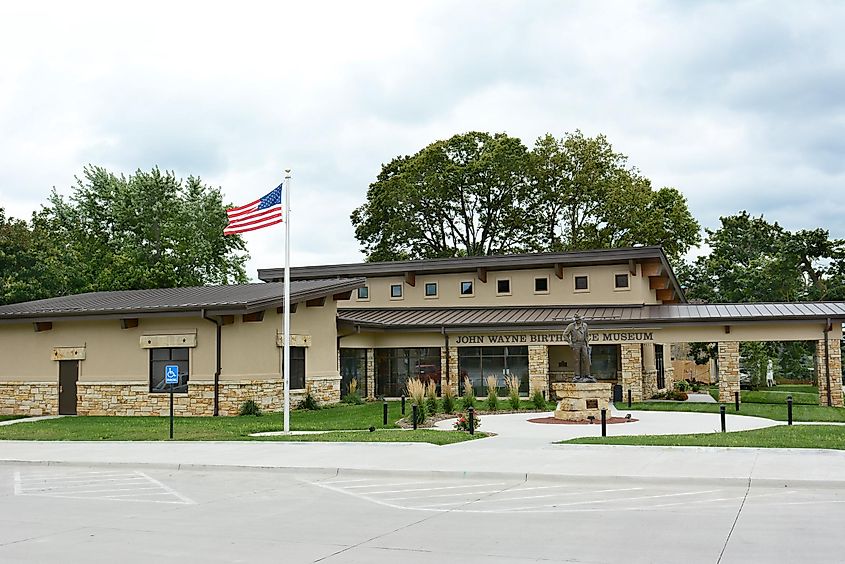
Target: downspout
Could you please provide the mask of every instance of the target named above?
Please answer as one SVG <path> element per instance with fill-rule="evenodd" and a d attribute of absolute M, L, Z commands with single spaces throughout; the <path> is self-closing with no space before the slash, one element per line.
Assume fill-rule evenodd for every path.
<path fill-rule="evenodd" d="M 445 329 L 445 326 L 440 329 L 444 337 L 445 347 L 446 373 L 445 371 L 446 384 L 451 387 L 450 372 L 450 357 L 449 336 Z"/>
<path fill-rule="evenodd" d="M 213 393 L 213 416 L 219 416 L 219 379 L 221 372 L 221 331 L 222 327 L 219 321 L 213 318 L 207 317 L 205 310 L 202 310 L 202 317 L 216 325 L 216 368 L 214 376 Z"/>
<path fill-rule="evenodd" d="M 831 385 L 829 347 L 828 334 L 832 327 L 829 317 L 826 321 L 824 332 L 825 367 L 827 390 L 827 403 L 829 407 L 832 406 L 832 398 Z"/>

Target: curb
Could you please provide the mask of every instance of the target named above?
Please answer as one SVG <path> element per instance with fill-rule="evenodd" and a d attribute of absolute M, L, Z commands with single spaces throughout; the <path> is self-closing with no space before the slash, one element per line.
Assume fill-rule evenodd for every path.
<path fill-rule="evenodd" d="M 744 487 L 748 486 L 817 489 L 845 489 L 845 480 L 818 480 L 812 479 L 690 476 L 647 476 L 616 474 L 611 475 L 557 474 L 525 472 L 379 469 L 333 467 L 306 467 L 254 466 L 230 464 L 187 464 L 173 463 L 57 461 L 39 461 L 0 459 L 0 466 L 30 466 L 80 468 L 99 467 L 140 467 L 168 471 L 275 472 L 287 475 L 310 474 L 322 474 L 324 479 L 343 477 L 393 477 L 439 479 L 493 479 L 523 482 L 562 482 L 601 483 L 623 479 L 630 482 L 652 485 L 685 485 L 691 482 L 721 486 Z"/>

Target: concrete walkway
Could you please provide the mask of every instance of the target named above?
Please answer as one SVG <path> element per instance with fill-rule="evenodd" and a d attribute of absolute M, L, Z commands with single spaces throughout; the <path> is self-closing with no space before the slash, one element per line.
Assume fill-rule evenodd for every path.
<path fill-rule="evenodd" d="M 481 430 L 497 435 L 488 439 L 463 444 L 466 449 L 500 448 L 537 448 L 556 442 L 582 437 L 601 436 L 601 425 L 597 423 L 592 425 L 547 424 L 529 423 L 529 419 L 551 417 L 553 412 L 527 414 L 523 413 L 481 416 Z M 621 410 L 611 407 L 610 417 L 625 417 L 628 413 L 637 422 L 612 424 L 607 425 L 607 436 L 632 435 L 655 435 L 708 433 L 720 431 L 720 414 L 702 413 Z M 731 432 L 769 427 L 782 423 L 772 420 L 755 417 L 727 414 L 725 427 Z M 456 419 L 437 422 L 436 428 L 451 429 Z"/>
<path fill-rule="evenodd" d="M 66 417 L 66 415 L 49 415 L 51 416 L 46 416 L 28 417 L 22 418 L 3 421 L 0 421 L 0 426 L 4 426 L 11 425 L 24 422 L 33 422 L 52 419 L 56 419 Z"/>

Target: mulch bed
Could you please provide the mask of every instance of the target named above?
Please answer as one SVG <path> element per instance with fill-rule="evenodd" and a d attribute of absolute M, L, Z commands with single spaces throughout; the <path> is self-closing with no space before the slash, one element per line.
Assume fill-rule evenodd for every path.
<path fill-rule="evenodd" d="M 593 424 L 588 420 L 564 420 L 553 417 L 541 418 L 529 419 L 528 421 L 532 423 L 547 424 L 560 424 L 571 425 L 575 424 L 584 425 L 601 425 L 601 419 L 596 419 Z M 629 419 L 622 417 L 611 417 L 606 419 L 606 424 L 613 424 L 635 422 L 639 420 L 633 418 Z"/>

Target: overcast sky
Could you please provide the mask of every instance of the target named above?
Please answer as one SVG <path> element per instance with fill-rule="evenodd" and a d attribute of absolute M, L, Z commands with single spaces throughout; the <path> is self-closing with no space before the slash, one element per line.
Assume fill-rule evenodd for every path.
<path fill-rule="evenodd" d="M 281 180 L 284 168 L 293 168 L 292 265 L 362 260 L 349 219 L 383 164 L 399 154 L 412 154 L 434 140 L 471 130 L 507 132 L 531 146 L 538 136 L 582 129 L 588 136 L 601 133 L 657 186 L 675 186 L 687 196 L 694 215 L 706 226 L 716 226 L 719 216 L 747 209 L 793 229 L 823 227 L 845 238 L 845 2 L 743 2 L 385 1 L 387 2 L 170 2 L 116 2 L 20 2 L 0 8 L 0 204 L 12 216 L 26 218 L 41 205 L 52 187 L 66 194 L 87 162 L 125 173 L 158 166 L 220 186 L 229 202 L 241 205 L 267 192 Z M 282 229 L 271 228 L 245 235 L 250 253 L 249 272 L 282 264 Z"/>

